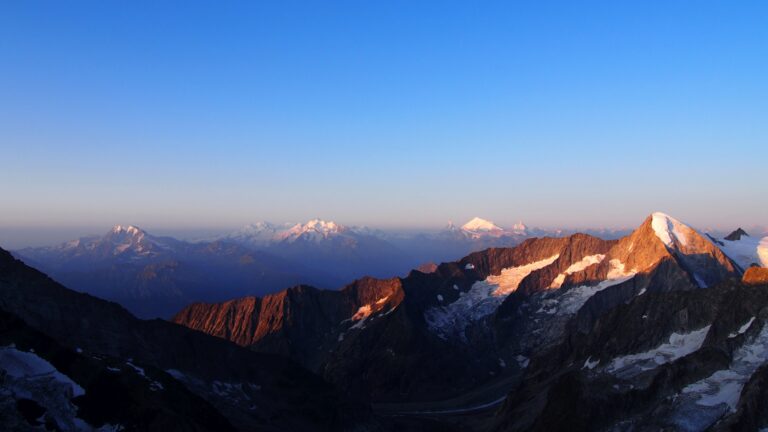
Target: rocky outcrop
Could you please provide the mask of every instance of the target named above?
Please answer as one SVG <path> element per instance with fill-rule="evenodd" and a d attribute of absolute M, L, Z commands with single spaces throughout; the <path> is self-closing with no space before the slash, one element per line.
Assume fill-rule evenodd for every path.
<path fill-rule="evenodd" d="M 738 229 L 732 232 L 724 238 L 726 239 L 724 240 L 734 241 L 738 241 L 739 239 L 740 241 L 743 236 L 749 236 L 742 228 L 738 228 Z"/>
<path fill-rule="evenodd" d="M 751 285 L 768 285 L 768 268 L 754 266 L 747 269 L 743 276 L 742 280 L 744 284 Z"/>
<path fill-rule="evenodd" d="M 320 290 L 307 286 L 299 286 L 262 298 L 250 297 L 217 304 L 194 304 L 187 307 L 174 316 L 173 321 L 188 327 L 247 346 L 251 346 L 255 350 L 284 355 L 294 359 L 315 370 L 327 356 L 328 351 L 336 345 L 341 334 L 350 327 L 366 320 L 371 316 L 396 308 L 405 297 L 399 279 L 382 280 L 364 277 L 338 291 Z"/>

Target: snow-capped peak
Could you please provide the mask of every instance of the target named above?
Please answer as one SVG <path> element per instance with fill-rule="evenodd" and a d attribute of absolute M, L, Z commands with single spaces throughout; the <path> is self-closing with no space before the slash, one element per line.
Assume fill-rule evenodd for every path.
<path fill-rule="evenodd" d="M 526 233 L 528 229 L 528 227 L 521 221 L 520 221 L 512 226 L 512 231 L 516 233 Z"/>
<path fill-rule="evenodd" d="M 111 233 L 116 235 L 125 234 L 132 237 L 137 236 L 144 234 L 144 231 L 138 227 L 131 225 L 126 226 L 120 225 L 116 225 L 112 228 Z"/>
<path fill-rule="evenodd" d="M 304 230 L 310 230 L 322 233 L 333 233 L 341 231 L 343 227 L 332 221 L 326 221 L 319 219 L 313 219 L 306 223 L 303 227 Z"/>
<path fill-rule="evenodd" d="M 693 229 L 674 218 L 666 214 L 660 212 L 656 212 L 651 215 L 652 219 L 652 227 L 657 237 L 669 248 L 675 248 L 678 246 L 686 246 L 689 242 L 689 238 L 692 232 L 695 233 Z"/>
<path fill-rule="evenodd" d="M 462 230 L 473 232 L 482 232 L 503 231 L 503 229 L 496 225 L 492 222 L 478 217 L 476 217 L 471 220 L 462 226 Z"/>
<path fill-rule="evenodd" d="M 321 240 L 347 231 L 347 228 L 332 221 L 327 221 L 320 219 L 314 219 L 302 224 L 296 224 L 291 228 L 284 232 L 280 233 L 276 236 L 276 240 L 284 240 L 293 241 L 300 238 L 305 238 L 311 240 Z"/>
<path fill-rule="evenodd" d="M 669 252 L 673 254 L 682 262 L 684 267 L 698 286 L 704 288 L 726 277 L 734 275 L 739 272 L 713 238 L 704 236 L 689 226 L 670 216 L 656 211 L 649 217 L 652 232 L 664 245 Z"/>

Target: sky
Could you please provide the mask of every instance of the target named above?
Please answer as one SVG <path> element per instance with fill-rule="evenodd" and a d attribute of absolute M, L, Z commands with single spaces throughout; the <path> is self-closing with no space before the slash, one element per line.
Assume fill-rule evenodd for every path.
<path fill-rule="evenodd" d="M 171 2 L 44 2 L 32 1 L 0 3 L 0 236 L 93 229 L 120 223 L 158 229 L 221 229 L 258 221 L 299 221 L 319 217 L 353 225 L 381 227 L 434 227 L 479 216 L 507 226 L 519 220 L 541 227 L 635 227 L 657 209 L 697 226 L 768 225 L 766 166 L 768 154 L 768 3 L 755 1 L 459 2 L 366 1 L 336 2 Z"/>

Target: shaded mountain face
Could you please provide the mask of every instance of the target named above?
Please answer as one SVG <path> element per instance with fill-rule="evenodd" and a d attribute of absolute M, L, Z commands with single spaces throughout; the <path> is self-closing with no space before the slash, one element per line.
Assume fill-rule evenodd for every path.
<path fill-rule="evenodd" d="M 659 292 L 647 292 L 594 317 L 579 313 L 569 327 L 564 342 L 534 357 L 522 380 L 510 394 L 498 416 L 495 431 L 588 431 L 592 430 L 753 431 L 768 427 L 768 414 L 763 399 L 768 391 L 766 379 L 768 355 L 768 284 L 747 286 L 736 279 L 729 279 L 707 289 Z"/>
<path fill-rule="evenodd" d="M 12 410 L 17 402 L 4 393 L 1 409 L 13 414 L 9 422 L 27 421 L 43 409 L 61 425 L 73 419 L 73 406 L 78 406 L 77 417 L 92 425 L 126 421 L 127 416 L 152 411 L 155 420 L 165 430 L 227 430 L 229 424 L 241 430 L 329 430 L 377 429 L 365 406 L 348 402 L 331 386 L 318 377 L 286 359 L 241 348 L 232 343 L 161 320 L 141 321 L 116 304 L 69 290 L 0 249 L 0 336 L 5 343 L 16 343 L 15 348 L 0 352 L 0 364 L 13 379 L 9 384 L 20 388 L 52 393 L 51 405 L 33 394 L 29 402 L 20 402 L 22 407 Z M 126 407 L 102 407 L 95 398 L 103 394 L 105 402 L 122 397 Z M 57 379 L 40 387 L 32 375 L 40 372 Z M 25 324 L 20 324 L 6 313 L 23 318 Z M 26 325 L 43 335 L 30 336 Z M 173 423 L 174 416 L 183 416 L 188 420 Z M 80 399 L 77 385 L 86 392 Z M 37 354 L 47 363 L 35 358 Z"/>
<path fill-rule="evenodd" d="M 141 317 L 169 317 L 183 306 L 196 301 L 217 301 L 245 295 L 262 295 L 301 282 L 313 283 L 325 287 L 337 286 L 340 282 L 324 273 L 264 252 L 251 250 L 235 244 L 221 241 L 206 243 L 188 243 L 166 237 L 153 236 L 136 227 L 118 225 L 102 237 L 87 237 L 50 248 L 33 248 L 17 251 L 16 255 L 71 287 L 121 304 Z"/>
<path fill-rule="evenodd" d="M 146 365 L 140 367 L 130 361 L 87 352 L 80 348 L 72 349 L 64 347 L 48 336 L 31 328 L 19 318 L 0 310 L 0 370 L 4 371 L 0 393 L 0 426 L 5 430 L 32 430 L 37 427 L 49 430 L 90 430 L 98 428 L 105 430 L 174 430 L 203 431 L 210 430 L 235 431 L 234 426 L 211 405 L 164 372 Z"/>
<path fill-rule="evenodd" d="M 581 234 L 563 238 L 530 238 L 514 248 L 492 248 L 469 255 L 456 262 L 442 264 L 428 274 L 416 271 L 403 278 L 387 280 L 363 279 L 333 294 L 304 286 L 262 299 L 251 298 L 219 304 L 195 304 L 174 316 L 174 322 L 231 340 L 255 350 L 287 354 L 340 387 L 377 402 L 433 401 L 492 386 L 497 382 L 518 383 L 536 357 L 567 343 L 573 328 L 587 329 L 603 315 L 646 294 L 701 290 L 740 276 L 741 271 L 712 241 L 667 215 L 659 213 L 650 216 L 633 233 L 618 240 L 605 240 Z M 363 285 L 367 296 L 358 296 Z"/>

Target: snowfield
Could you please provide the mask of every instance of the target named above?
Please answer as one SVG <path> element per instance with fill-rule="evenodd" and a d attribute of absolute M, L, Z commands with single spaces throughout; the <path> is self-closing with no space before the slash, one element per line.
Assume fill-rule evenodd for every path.
<path fill-rule="evenodd" d="M 26 352 L 18 350 L 12 346 L 0 347 L 0 368 L 4 369 L 8 376 L 18 379 L 24 379 L 40 381 L 50 381 L 58 383 L 71 390 L 71 397 L 81 396 L 85 394 L 84 389 L 68 377 L 57 370 L 54 366 L 44 359 L 31 352 Z"/>
<path fill-rule="evenodd" d="M 687 386 L 678 395 L 674 409 L 674 422 L 685 430 L 704 430 L 723 415 L 736 410 L 744 385 L 761 365 L 768 361 L 768 326 L 763 325 L 759 334 L 735 351 L 729 368 L 717 371 L 708 377 Z"/>
<path fill-rule="evenodd" d="M 541 302 L 541 307 L 537 312 L 541 313 L 563 315 L 575 314 L 584 304 L 587 300 L 598 292 L 615 285 L 628 281 L 636 275 L 637 271 L 626 271 L 625 266 L 619 259 L 612 259 L 609 263 L 611 267 L 607 275 L 606 280 L 602 281 L 596 285 L 582 285 L 568 289 L 563 292 L 559 290 L 545 295 Z"/>
<path fill-rule="evenodd" d="M 461 293 L 457 300 L 445 306 L 434 307 L 425 311 L 424 315 L 430 329 L 444 339 L 451 337 L 460 337 L 465 340 L 464 331 L 467 326 L 476 321 L 493 313 L 508 295 L 516 290 L 522 280 L 532 272 L 552 264 L 560 255 L 556 255 L 546 259 L 522 266 L 503 269 L 500 275 L 493 275 L 482 281 L 475 282 L 467 292 Z"/>
<path fill-rule="evenodd" d="M 668 215 L 660 212 L 657 212 L 652 214 L 652 226 L 658 238 L 669 248 L 675 248 L 677 244 L 684 246 L 687 244 L 687 236 L 684 230 L 690 230 L 690 228 L 684 224 Z"/>
<path fill-rule="evenodd" d="M 600 254 L 595 255 L 586 256 L 578 262 L 573 264 L 561 274 L 557 276 L 550 286 L 550 288 L 556 289 L 561 287 L 564 282 L 566 277 L 571 274 L 582 271 L 588 267 L 592 265 L 597 264 L 603 261 L 606 255 Z"/>
<path fill-rule="evenodd" d="M 683 357 L 700 349 L 711 326 L 707 326 L 687 333 L 672 333 L 669 337 L 668 342 L 645 352 L 627 355 L 613 359 L 606 369 L 607 372 L 625 378 L 634 376 L 644 371 L 656 368 L 656 367 Z"/>
<path fill-rule="evenodd" d="M 722 245 L 718 245 L 725 254 L 739 265 L 742 269 L 746 269 L 752 265 L 756 264 L 762 267 L 768 267 L 768 236 L 760 239 L 747 236 L 743 236 L 740 240 L 733 241 L 722 239 Z"/>

